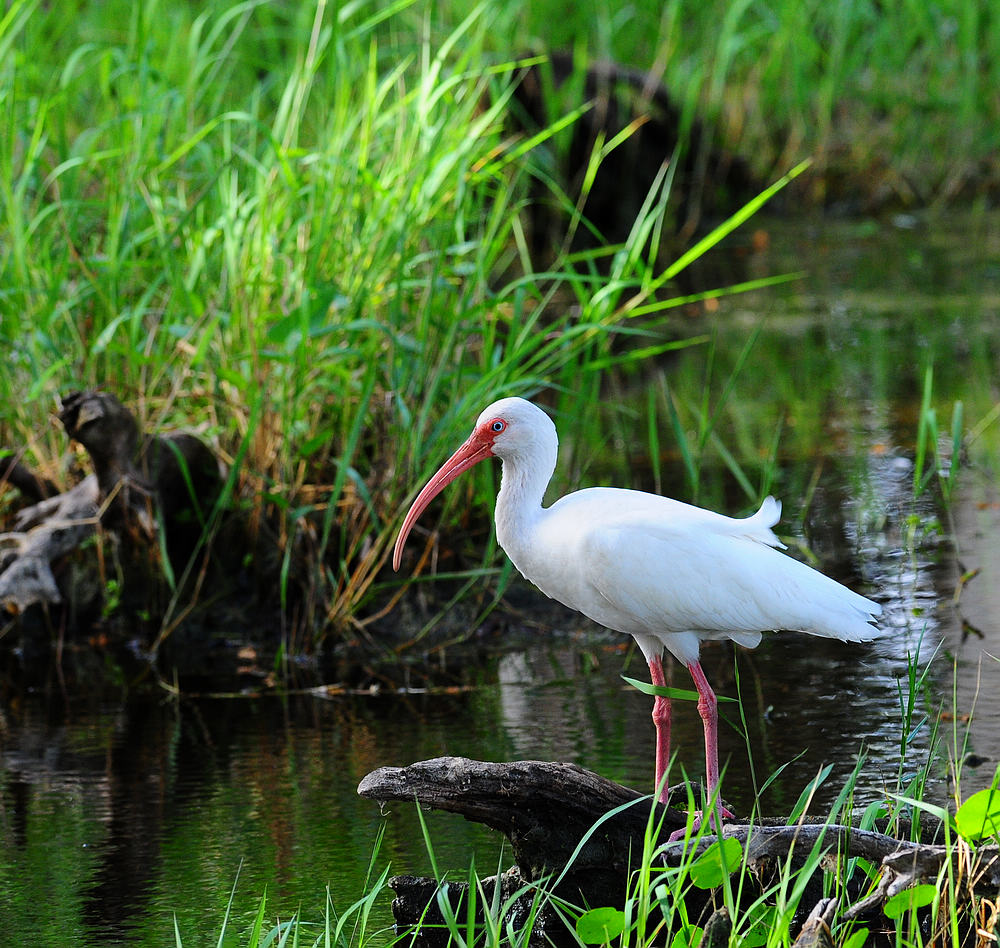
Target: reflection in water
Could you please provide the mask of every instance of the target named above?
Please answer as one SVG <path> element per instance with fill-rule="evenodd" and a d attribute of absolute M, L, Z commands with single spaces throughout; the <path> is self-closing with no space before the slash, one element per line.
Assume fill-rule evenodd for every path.
<path fill-rule="evenodd" d="M 127 920 L 145 908 L 150 886 L 159 869 L 159 841 L 165 809 L 169 806 L 166 782 L 169 775 L 167 738 L 161 718 L 146 704 L 125 708 L 115 718 L 114 732 L 107 744 L 103 767 L 99 821 L 103 832 L 93 843 L 94 873 L 86 889 L 81 912 L 87 928 L 102 935 L 120 931 Z"/>
<path fill-rule="evenodd" d="M 172 944 L 175 918 L 185 944 L 215 943 L 237 875 L 231 932 L 246 932 L 266 888 L 269 917 L 322 919 L 327 884 L 340 911 L 360 897 L 382 814 L 355 794 L 359 779 L 374 768 L 448 754 L 493 760 L 536 758 L 573 761 L 639 789 L 651 789 L 654 745 L 649 698 L 622 683 L 622 673 L 645 680 L 646 666 L 627 638 L 597 630 L 578 616 L 539 602 L 531 614 L 533 633 L 507 636 L 505 653 L 457 660 L 452 693 L 319 697 L 174 701 L 155 694 L 88 706 L 10 689 L 0 712 L 0 919 L 26 943 L 55 945 Z M 778 402 L 775 415 L 749 409 L 721 435 L 726 443 L 768 443 L 752 419 L 788 416 L 775 491 L 787 501 L 780 535 L 835 578 L 881 601 L 886 636 L 871 644 L 848 644 L 796 634 L 772 635 L 753 652 L 725 644 L 705 645 L 702 661 L 719 694 L 742 697 L 742 712 L 724 704 L 720 739 L 725 795 L 735 812 L 747 812 L 759 787 L 780 770 L 759 801 L 765 814 L 785 814 L 823 765 L 834 766 L 809 809 L 822 814 L 864 754 L 855 802 L 861 805 L 902 789 L 927 763 L 938 706 L 949 712 L 940 735 L 945 760 L 963 761 L 961 796 L 987 785 L 1000 756 L 1000 588 L 1000 505 L 994 473 L 999 460 L 984 440 L 962 474 L 950 508 L 931 489 L 914 502 L 912 456 L 922 373 L 912 356 L 915 335 L 937 354 L 943 405 L 963 398 L 970 423 L 987 414 L 995 399 L 986 367 L 995 368 L 997 317 L 960 296 L 935 234 L 903 238 L 890 267 L 886 241 L 871 247 L 855 236 L 816 255 L 821 272 L 798 297 L 762 296 L 754 301 L 771 321 L 756 350 L 758 375 L 730 402 Z M 464 873 L 472 854 L 483 872 L 497 865 L 499 842 L 480 828 L 446 815 L 428 814 L 436 862 Z M 425 874 L 431 870 L 414 807 L 394 805 L 377 866 Z M 673 728 L 676 767 L 699 777 L 703 763 L 702 730 L 695 706 L 676 702 Z M 910 722 L 915 728 L 902 754 L 903 712 L 912 664 L 927 677 Z M 733 479 L 724 470 L 701 499 L 734 514 L 746 498 L 721 499 Z M 933 766 L 929 797 L 942 802 L 954 791 L 943 764 Z M 928 252 L 935 258 L 933 288 L 949 294 L 947 302 L 925 301 Z M 788 236 L 790 270 L 799 268 L 801 229 Z M 672 367 L 671 386 L 684 395 L 684 362 Z M 699 398 L 704 374 L 694 368 L 691 400 Z M 672 667 L 673 684 L 688 689 L 686 671 Z M 377 908 L 377 922 L 389 924 L 387 897 Z M 962 238 L 954 247 L 965 254 L 973 243 Z M 733 329 L 737 352 L 746 335 Z M 980 267 L 978 281 L 997 280 Z"/>
<path fill-rule="evenodd" d="M 46 702 L 30 700 L 8 712 L 0 760 L 0 896 L 4 910 L 3 930 L 49 935 L 37 944 L 162 944 L 172 937 L 174 913 L 186 944 L 217 937 L 231 889 L 239 874 L 239 900 L 232 921 L 235 931 L 245 930 L 265 889 L 286 917 L 299 906 L 308 918 L 322 918 L 327 883 L 340 907 L 358 898 L 380 820 L 378 811 L 355 795 L 360 777 L 383 763 L 450 751 L 441 738 L 461 720 L 469 721 L 470 697 L 428 703 L 403 697 L 363 701 L 322 701 L 314 698 L 167 702 L 144 699 L 116 709 L 70 708 L 57 724 L 46 719 Z M 420 833 L 411 817 L 397 822 L 386 849 L 394 860 L 405 852 L 400 868 L 427 872 L 427 860 L 409 856 Z M 454 852 L 466 859 L 476 835 L 451 831 Z M 50 902 L 46 892 L 59 891 L 59 899 Z M 469 753 L 470 746 L 457 746 L 453 752 Z"/>
<path fill-rule="evenodd" d="M 1000 494 L 992 478 L 970 476 L 959 492 L 951 511 L 957 550 L 941 590 L 941 600 L 949 618 L 944 635 L 945 648 L 957 661 L 954 683 L 954 726 L 963 740 L 967 730 L 969 759 L 979 764 L 978 769 L 964 771 L 961 787 L 963 797 L 988 785 L 1000 757 L 1000 576 Z M 961 582 L 963 573 L 977 571 L 966 585 Z M 951 694 L 951 678 L 944 682 L 943 693 Z"/>
<path fill-rule="evenodd" d="M 66 709 L 50 720 L 45 700 L 28 698 L 7 711 L 0 759 L 5 917 L 25 931 L 38 922 L 39 886 L 53 883 L 67 895 L 58 910 L 72 917 L 66 931 L 89 934 L 47 944 L 162 944 L 171 936 L 174 912 L 186 944 L 216 937 L 234 880 L 240 872 L 234 930 L 245 930 L 266 887 L 275 915 L 301 909 L 305 918 L 322 918 L 325 885 L 341 908 L 359 897 L 381 814 L 354 793 L 361 776 L 375 768 L 449 753 L 492 760 L 535 758 L 573 761 L 640 789 L 652 789 L 653 739 L 649 698 L 622 683 L 621 673 L 645 679 L 645 664 L 624 638 L 594 629 L 577 616 L 563 612 L 540 623 L 547 631 L 465 672 L 464 687 L 451 694 L 199 701 L 136 700 L 121 706 Z M 771 635 L 753 652 L 718 643 L 705 646 L 702 659 L 720 694 L 742 694 L 745 729 L 733 705 L 725 706 L 721 738 L 725 796 L 736 812 L 747 812 L 757 788 L 778 768 L 786 768 L 760 799 L 764 813 L 786 814 L 807 782 L 828 762 L 835 768 L 810 807 L 820 814 L 830 805 L 863 752 L 866 758 L 855 801 L 859 806 L 905 784 L 928 758 L 931 727 L 918 729 L 900 763 L 901 693 L 905 695 L 909 658 L 919 652 L 922 666 L 938 648 L 930 677 L 932 703 L 950 691 L 950 662 L 939 642 L 960 655 L 957 709 L 970 710 L 980 640 L 963 652 L 960 613 L 948 606 L 957 569 L 945 546 L 927 545 L 901 555 L 904 518 L 862 516 L 848 497 L 817 491 L 809 520 L 847 538 L 867 557 L 858 565 L 885 604 L 887 635 L 873 644 L 848 644 L 796 634 Z M 483 830 L 443 814 L 429 820 L 437 861 L 444 866 L 495 866 L 499 843 Z M 414 808 L 394 805 L 380 865 L 391 860 L 394 871 L 429 871 Z M 698 777 L 703 763 L 701 724 L 693 704 L 675 704 L 675 765 Z M 903 503 L 907 491 L 890 461 L 874 460 L 867 487 L 885 511 Z M 979 755 L 997 757 L 996 702 L 983 692 L 971 743 Z M 970 498 L 954 508 L 971 556 L 986 564 L 974 542 L 983 513 Z M 989 599 L 979 599 L 975 581 L 963 593 L 962 611 L 996 636 Z M 939 767 L 930 794 L 942 801 L 949 788 Z M 843 543 L 825 531 L 815 534 L 813 546 Z M 671 668 L 677 686 L 687 687 L 686 672 Z M 966 777 L 989 776 L 989 765 Z M 379 908 L 388 924 L 388 899 Z"/>

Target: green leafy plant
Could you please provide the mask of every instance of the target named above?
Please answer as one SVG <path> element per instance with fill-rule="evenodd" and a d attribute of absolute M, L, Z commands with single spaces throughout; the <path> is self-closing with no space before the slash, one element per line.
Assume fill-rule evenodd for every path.
<path fill-rule="evenodd" d="M 964 431 L 963 426 L 963 401 L 956 401 L 953 407 L 949 441 L 945 444 L 941 441 L 937 420 L 937 414 L 933 404 L 933 365 L 928 365 L 924 374 L 924 381 L 916 441 L 913 477 L 914 494 L 918 496 L 925 491 L 935 474 L 946 506 L 950 506 L 961 461 Z"/>
<path fill-rule="evenodd" d="M 958 833 L 969 842 L 976 842 L 986 839 L 1000 839 L 1000 789 L 997 784 L 1000 780 L 1000 769 L 998 769 L 991 787 L 977 792 L 964 801 L 955 814 L 955 826 Z"/>

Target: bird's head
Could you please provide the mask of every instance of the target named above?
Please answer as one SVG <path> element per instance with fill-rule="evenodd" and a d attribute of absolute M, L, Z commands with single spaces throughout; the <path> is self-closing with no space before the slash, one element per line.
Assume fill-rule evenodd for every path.
<path fill-rule="evenodd" d="M 519 397 L 509 397 L 493 403 L 480 414 L 472 435 L 467 443 L 474 441 L 488 449 L 486 456 L 494 456 L 506 461 L 527 460 L 536 455 L 540 448 L 546 448 L 557 443 L 555 426 L 547 414 L 531 402 Z"/>
<path fill-rule="evenodd" d="M 444 464 L 428 482 L 412 505 L 405 518 L 396 542 L 393 555 L 393 569 L 398 570 L 404 545 L 410 531 L 422 512 L 442 489 L 461 474 L 487 458 L 497 457 L 506 462 L 529 461 L 543 451 L 545 456 L 551 455 L 553 467 L 557 439 L 553 423 L 546 413 L 527 400 L 517 397 L 509 397 L 494 402 L 481 413 L 469 438 Z"/>

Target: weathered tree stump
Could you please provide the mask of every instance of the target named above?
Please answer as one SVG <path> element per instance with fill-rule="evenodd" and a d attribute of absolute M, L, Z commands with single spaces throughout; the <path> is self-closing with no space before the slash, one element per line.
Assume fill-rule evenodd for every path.
<path fill-rule="evenodd" d="M 488 882 L 490 893 L 499 883 L 503 899 L 513 898 L 510 918 L 515 924 L 528 916 L 536 886 L 543 885 L 557 897 L 577 906 L 622 906 L 630 876 L 638 866 L 651 816 L 658 829 L 657 866 L 675 866 L 692 855 L 683 840 L 667 842 L 670 833 L 685 826 L 687 814 L 652 802 L 651 798 L 571 764 L 530 761 L 491 763 L 448 757 L 419 762 L 403 768 L 385 767 L 368 774 L 357 788 L 361 797 L 381 801 L 409 801 L 454 813 L 502 832 L 511 843 L 516 867 Z M 789 826 L 785 820 L 768 820 L 765 825 L 735 821 L 723 825 L 722 836 L 739 839 L 755 885 L 743 887 L 749 901 L 761 896 L 782 867 L 802 867 L 812 852 L 823 851 L 822 867 L 831 869 L 848 858 L 862 857 L 881 868 L 881 878 L 872 892 L 862 872 L 843 892 L 847 907 L 825 900 L 819 872 L 801 902 L 799 946 L 830 944 L 830 919 L 839 907 L 843 919 L 879 919 L 885 899 L 917 883 L 935 880 L 948 860 L 970 881 L 970 890 L 993 896 L 1000 885 L 1000 852 L 996 846 L 983 846 L 974 853 L 963 844 L 949 848 L 804 818 Z M 448 884 L 445 895 L 437 880 L 400 875 L 390 882 L 397 896 L 392 908 L 397 925 L 430 935 L 444 921 L 439 900 L 444 897 L 455 912 L 464 912 L 465 885 Z M 705 924 L 707 944 L 725 927 L 727 920 L 716 916 L 711 893 L 693 889 L 684 899 L 689 919 Z M 565 926 L 553 911 L 542 912 L 536 924 L 535 941 L 562 943 Z M 719 839 L 709 834 L 696 842 L 699 853 Z"/>
<path fill-rule="evenodd" d="M 599 818 L 622 808 L 602 824 L 574 861 L 573 872 L 580 877 L 593 872 L 603 876 L 609 872 L 617 878 L 628 871 L 630 851 L 641 845 L 649 818 L 649 803 L 640 792 L 617 784 L 573 764 L 533 761 L 492 763 L 445 756 L 400 768 L 384 767 L 366 776 L 357 789 L 360 796 L 381 801 L 417 801 L 432 808 L 452 812 L 501 832 L 510 841 L 517 864 L 528 879 L 534 880 L 566 866 L 583 838 Z M 687 814 L 664 806 L 657 806 L 656 819 L 661 820 L 664 835 L 684 827 Z"/>
<path fill-rule="evenodd" d="M 9 611 L 21 613 L 36 603 L 57 604 L 62 603 L 62 595 L 52 571 L 52 564 L 78 547 L 94 533 L 98 522 L 99 494 L 97 478 L 91 474 L 70 490 L 23 509 L 14 516 L 14 531 L 0 534 L 0 604 Z"/>
<path fill-rule="evenodd" d="M 68 435 L 86 447 L 95 472 L 64 493 L 47 496 L 55 490 L 51 483 L 35 475 L 12 456 L 0 463 L 0 483 L 7 482 L 37 502 L 16 513 L 12 531 L 0 535 L 0 603 L 10 611 L 23 612 L 34 604 L 60 604 L 64 598 L 51 567 L 91 537 L 99 524 L 123 538 L 149 547 L 156 536 L 157 521 L 163 523 L 168 557 L 177 573 L 196 547 L 221 486 L 219 461 L 207 446 L 191 434 L 141 435 L 136 420 L 116 397 L 107 392 L 74 392 L 63 399 L 59 417 Z"/>
<path fill-rule="evenodd" d="M 211 450 L 197 437 L 183 432 L 141 435 L 135 418 L 115 396 L 104 392 L 73 392 L 62 400 L 60 417 L 68 436 L 84 446 L 94 466 L 102 507 L 102 524 L 111 528 L 138 530 L 147 536 L 153 536 L 157 516 L 161 517 L 165 529 L 168 555 L 176 563 L 191 552 L 213 508 L 221 486 L 219 461 Z"/>
<path fill-rule="evenodd" d="M 511 843 L 517 867 L 488 881 L 489 893 L 499 883 L 503 902 L 526 889 L 512 904 L 508 917 L 515 925 L 528 918 L 535 890 L 531 883 L 558 880 L 552 889 L 556 896 L 576 905 L 611 905 L 623 902 L 634 854 L 641 851 L 650 815 L 650 801 L 641 794 L 574 765 L 539 761 L 488 763 L 459 758 L 438 758 L 402 768 L 383 768 L 367 775 L 357 789 L 362 797 L 380 801 L 416 801 L 422 805 L 459 814 L 501 832 Z M 437 902 L 437 881 L 400 875 L 391 881 L 397 896 L 392 908 L 398 925 L 412 927 L 421 919 L 424 927 L 444 924 Z M 655 818 L 661 822 L 664 835 L 684 827 L 687 814 L 657 804 Z M 564 925 L 547 909 L 536 921 L 536 939 L 555 939 Z M 466 885 L 449 883 L 448 896 L 456 911 L 465 911 Z M 601 817 L 606 817 L 594 833 L 590 830 Z"/>

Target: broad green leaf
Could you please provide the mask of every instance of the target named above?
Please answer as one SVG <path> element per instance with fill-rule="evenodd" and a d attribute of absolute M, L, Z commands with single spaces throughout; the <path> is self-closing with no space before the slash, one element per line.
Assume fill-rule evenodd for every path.
<path fill-rule="evenodd" d="M 731 837 L 712 843 L 692 864 L 689 871 L 689 878 L 695 886 L 705 889 L 715 888 L 721 884 L 724 878 L 736 869 L 742 856 L 742 847 L 739 840 Z"/>
<path fill-rule="evenodd" d="M 884 913 L 887 917 L 895 919 L 901 917 L 907 910 L 916 909 L 931 904 L 938 896 L 936 885 L 927 883 L 915 886 L 898 893 L 887 900 L 883 908 Z"/>
<path fill-rule="evenodd" d="M 958 809 L 955 815 L 955 821 L 959 834 L 967 840 L 974 841 L 989 837 L 1000 837 L 1000 788 L 990 787 L 973 794 Z"/>
<path fill-rule="evenodd" d="M 748 914 L 752 919 L 749 929 L 739 940 L 740 948 L 758 948 L 758 946 L 766 945 L 772 932 L 775 928 L 778 911 L 775 905 L 770 906 L 757 904 L 752 908 Z"/>
<path fill-rule="evenodd" d="M 863 948 L 866 942 L 869 932 L 867 928 L 862 928 L 852 934 L 843 944 L 843 948 Z"/>
<path fill-rule="evenodd" d="M 671 942 L 670 948 L 697 948 L 700 946 L 704 933 L 703 927 L 695 926 L 690 926 L 676 932 Z"/>
<path fill-rule="evenodd" d="M 599 907 L 587 911 L 576 920 L 576 932 L 581 941 L 587 944 L 606 944 L 620 936 L 624 930 L 625 924 L 625 915 L 621 910 L 611 907 Z"/>

